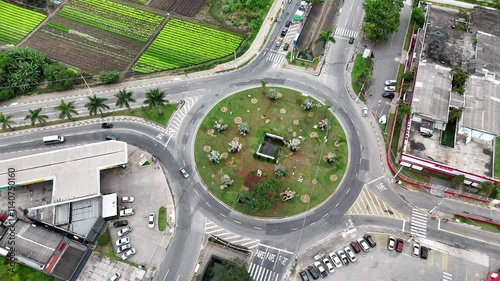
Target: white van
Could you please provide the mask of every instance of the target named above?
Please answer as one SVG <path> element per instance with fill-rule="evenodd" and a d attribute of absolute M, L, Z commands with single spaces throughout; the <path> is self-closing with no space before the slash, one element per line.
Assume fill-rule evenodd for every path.
<path fill-rule="evenodd" d="M 46 144 L 50 144 L 63 143 L 64 141 L 65 140 L 63 136 L 58 135 L 54 135 L 52 136 L 47 136 L 42 139 L 45 145 Z"/>
<path fill-rule="evenodd" d="M 119 215 L 122 217 L 125 216 L 129 216 L 134 215 L 135 211 L 134 213 L 134 209 L 130 208 L 122 210 L 121 210 Z"/>

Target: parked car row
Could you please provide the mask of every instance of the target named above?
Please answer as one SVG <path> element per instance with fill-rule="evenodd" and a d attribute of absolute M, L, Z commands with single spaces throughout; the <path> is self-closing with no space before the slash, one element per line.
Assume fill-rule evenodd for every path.
<path fill-rule="evenodd" d="M 346 246 L 342 249 L 337 250 L 330 253 L 326 256 L 320 260 L 315 261 L 312 265 L 307 266 L 306 269 L 310 276 L 315 280 L 320 277 L 324 278 L 328 275 L 327 270 L 331 275 L 335 270 L 334 265 L 337 269 L 348 265 L 351 263 L 355 263 L 357 259 L 356 254 L 362 252 L 368 252 L 371 248 L 376 247 L 377 244 L 374 240 L 370 234 L 366 234 L 355 241 L 352 241 L 349 245 L 350 247 Z M 299 274 L 303 281 L 310 281 L 309 277 L 305 270 L 300 269 Z"/>
<path fill-rule="evenodd" d="M 390 252 L 394 250 L 400 254 L 403 250 L 404 243 L 403 239 L 399 238 L 396 238 L 392 236 L 388 236 L 387 248 Z M 428 254 L 429 250 L 426 246 L 422 246 L 417 242 L 416 241 L 413 245 L 412 250 L 412 256 L 415 257 L 419 257 L 423 259 L 427 259 Z"/>
<path fill-rule="evenodd" d="M 395 80 L 388 80 L 384 82 L 385 88 L 384 86 L 384 91 L 382 95 L 382 97 L 391 99 L 395 97 L 396 85 L 397 81 Z"/>

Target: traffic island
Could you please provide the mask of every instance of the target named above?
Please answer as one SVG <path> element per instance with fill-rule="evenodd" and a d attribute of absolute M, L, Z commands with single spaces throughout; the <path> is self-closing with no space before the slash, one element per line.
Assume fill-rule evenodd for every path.
<path fill-rule="evenodd" d="M 348 149 L 345 134 L 341 126 L 327 106 L 299 92 L 284 88 L 273 88 L 264 86 L 239 92 L 221 101 L 206 115 L 197 132 L 194 154 L 198 172 L 210 192 L 228 206 L 243 213 L 266 217 L 285 217 L 306 211 L 310 202 L 310 209 L 332 196 L 344 175 L 348 159 Z"/>

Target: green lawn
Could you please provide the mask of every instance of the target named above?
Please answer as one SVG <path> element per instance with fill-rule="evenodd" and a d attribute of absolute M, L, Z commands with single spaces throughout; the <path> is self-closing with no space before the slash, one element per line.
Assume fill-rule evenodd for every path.
<path fill-rule="evenodd" d="M 43 281 L 48 281 L 57 280 L 52 277 L 47 275 L 40 271 L 35 270 L 25 266 L 18 263 L 11 264 L 7 262 L 6 258 L 0 256 L 0 280 L 5 281 L 26 281 L 30 280 Z"/>
<path fill-rule="evenodd" d="M 167 223 L 167 212 L 166 207 L 163 206 L 159 208 L 158 215 L 158 229 L 163 232 L 165 230 Z"/>
<path fill-rule="evenodd" d="M 452 220 L 457 220 L 457 219 L 462 223 L 468 224 L 471 225 L 478 226 L 484 229 L 489 231 L 500 232 L 500 227 L 498 226 L 493 225 L 481 222 L 475 221 L 465 218 L 454 216 L 453 215 Z"/>
<path fill-rule="evenodd" d="M 494 165 L 494 177 L 498 179 L 500 179 L 500 137 L 496 139 L 496 143 Z"/>
<path fill-rule="evenodd" d="M 358 78 L 365 69 L 369 69 L 371 71 L 373 63 L 370 59 L 364 59 L 362 58 L 362 54 L 358 54 L 355 58 L 354 64 L 351 77 L 352 82 L 352 86 L 356 94 L 358 94 L 361 90 L 362 85 L 361 85 L 357 83 Z"/>
<path fill-rule="evenodd" d="M 294 198 L 286 202 L 275 200 L 273 209 L 256 214 L 260 216 L 273 217 L 282 217 L 306 211 L 307 204 L 301 202 L 300 196 L 310 194 L 316 169 L 319 161 L 319 172 L 316 178 L 318 182 L 311 197 L 311 207 L 323 202 L 337 187 L 345 171 L 348 157 L 346 139 L 345 135 L 339 123 L 333 118 L 332 125 L 324 151 L 324 156 L 330 152 L 337 155 L 336 164 L 329 164 L 323 159 L 319 160 L 319 153 L 326 132 L 313 128 L 321 119 L 333 117 L 324 106 L 307 111 L 303 110 L 300 106 L 305 98 L 301 93 L 289 89 L 277 88 L 283 96 L 275 101 L 269 100 L 266 94 L 262 94 L 262 88 L 254 88 L 233 95 L 220 102 L 206 116 L 197 132 L 195 147 L 195 158 L 198 171 L 208 189 L 217 197 L 228 205 L 242 212 L 242 207 L 235 203 L 239 193 L 245 189 L 244 184 L 247 179 L 251 180 L 253 175 L 259 168 L 263 173 L 262 179 L 275 179 L 274 172 L 275 164 L 256 159 L 254 155 L 262 141 L 266 132 L 284 137 L 287 141 L 294 137 L 302 137 L 300 149 L 294 153 L 287 147 L 281 148 L 278 155 L 280 164 L 286 167 L 288 175 L 281 179 L 283 190 L 289 188 L 297 193 Z M 209 161 L 205 148 L 218 151 L 226 154 L 218 165 Z M 240 117 L 244 121 L 248 122 L 250 129 L 249 135 L 241 136 L 235 123 L 235 117 Z M 228 142 L 237 137 L 243 145 L 243 150 L 235 154 L 227 152 L 229 147 Z M 223 190 L 220 187 L 220 178 L 225 174 L 229 175 L 234 181 L 233 185 Z M 220 119 L 229 126 L 225 131 L 212 133 L 214 126 L 214 121 Z M 338 176 L 334 182 L 329 179 L 331 175 Z M 302 183 L 298 182 L 299 174 L 303 179 Z M 311 137 L 311 133 L 319 135 Z"/>

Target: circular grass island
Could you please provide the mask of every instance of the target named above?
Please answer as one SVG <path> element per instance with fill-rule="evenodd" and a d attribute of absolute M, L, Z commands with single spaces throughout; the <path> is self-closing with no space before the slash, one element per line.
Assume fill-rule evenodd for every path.
<path fill-rule="evenodd" d="M 345 172 L 348 159 L 348 150 L 345 134 L 341 126 L 326 105 L 322 105 L 314 99 L 291 89 L 265 87 L 246 90 L 230 96 L 219 102 L 205 117 L 197 131 L 194 154 L 198 172 L 210 192 L 226 204 L 234 209 L 247 214 L 265 217 L 286 217 L 306 211 L 309 202 L 311 208 L 326 200 L 337 188 Z"/>

